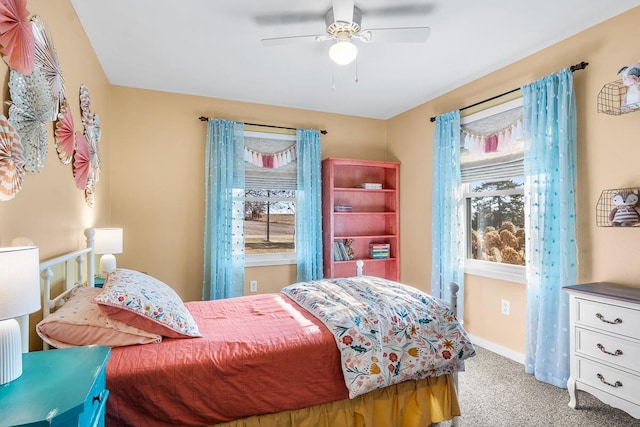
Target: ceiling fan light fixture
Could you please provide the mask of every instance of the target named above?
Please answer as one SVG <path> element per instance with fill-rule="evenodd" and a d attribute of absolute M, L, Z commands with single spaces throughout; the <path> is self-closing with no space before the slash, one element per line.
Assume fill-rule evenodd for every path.
<path fill-rule="evenodd" d="M 352 62 L 356 58 L 358 53 L 357 46 L 348 40 L 339 40 L 329 49 L 329 56 L 336 64 L 341 65 L 346 65 Z"/>

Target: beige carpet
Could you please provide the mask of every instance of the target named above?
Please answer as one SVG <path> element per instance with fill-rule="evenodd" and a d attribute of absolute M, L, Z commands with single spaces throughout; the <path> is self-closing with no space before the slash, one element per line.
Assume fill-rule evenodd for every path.
<path fill-rule="evenodd" d="M 466 361 L 466 371 L 459 375 L 459 395 L 462 414 L 459 427 L 521 427 L 578 427 L 591 426 L 614 427 L 640 426 L 640 420 L 635 419 L 623 411 L 611 407 L 601 402 L 586 392 L 578 392 L 579 409 L 574 410 L 567 406 L 569 399 L 568 391 L 536 380 L 533 376 L 525 373 L 523 365 L 476 346 L 477 355 Z M 431 427 L 448 427 L 450 422 L 436 423 Z"/>

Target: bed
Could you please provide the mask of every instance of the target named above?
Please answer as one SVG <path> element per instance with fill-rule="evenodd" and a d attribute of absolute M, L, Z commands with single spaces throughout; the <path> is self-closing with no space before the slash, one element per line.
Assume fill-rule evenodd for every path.
<path fill-rule="evenodd" d="M 169 287 L 153 277 L 122 268 L 109 273 L 104 289 L 93 288 L 93 232 L 87 229 L 87 248 L 40 263 L 44 286 L 43 319 L 36 328 L 46 347 L 97 344 L 113 347 L 107 367 L 107 387 L 111 390 L 107 406 L 107 426 L 215 426 L 219 427 L 296 426 L 368 427 L 387 426 L 424 427 L 450 418 L 455 426 L 460 412 L 456 391 L 456 373 L 464 369 L 464 360 L 476 352 L 449 307 L 411 287 L 367 276 L 299 283 L 284 287 L 281 292 L 210 301 L 182 302 Z M 62 293 L 52 299 L 50 290 L 55 267 L 75 261 L 77 274 Z M 415 308 L 377 307 L 379 302 L 404 299 L 422 301 Z M 98 319 L 99 327 L 67 321 L 74 316 L 89 317 L 85 310 Z M 455 291 L 451 302 L 455 308 Z"/>

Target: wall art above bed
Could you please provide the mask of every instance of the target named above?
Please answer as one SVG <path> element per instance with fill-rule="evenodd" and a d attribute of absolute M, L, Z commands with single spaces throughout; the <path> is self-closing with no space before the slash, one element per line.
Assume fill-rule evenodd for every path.
<path fill-rule="evenodd" d="M 5 201 L 13 199 L 17 193 L 21 190 L 24 177 L 24 167 L 25 163 L 24 154 L 24 150 L 19 136 L 13 127 L 4 116 L 0 115 L 0 201 Z"/>
<path fill-rule="evenodd" d="M 0 53 L 11 68 L 22 74 L 32 74 L 34 63 L 34 37 L 29 19 L 30 14 L 26 7 L 26 0 L 5 0 L 0 3 Z"/>
<path fill-rule="evenodd" d="M 24 75 L 12 69 L 10 73 L 9 88 L 11 99 L 9 110 L 9 119 L 19 135 L 25 151 L 25 171 L 32 173 L 40 172 L 44 166 L 47 155 L 47 138 L 46 123 L 52 120 L 54 105 L 49 90 L 48 84 L 40 68 L 36 65 L 30 75 Z"/>
<path fill-rule="evenodd" d="M 91 99 L 89 91 L 85 84 L 80 85 L 80 107 L 82 115 L 82 121 L 84 128 L 84 137 L 86 141 L 88 149 L 89 166 L 85 188 L 85 201 L 92 208 L 94 204 L 94 193 L 95 185 L 99 180 L 99 174 L 101 167 L 98 145 L 101 137 L 101 130 L 99 116 L 91 111 Z M 77 145 L 82 143 L 76 138 Z"/>

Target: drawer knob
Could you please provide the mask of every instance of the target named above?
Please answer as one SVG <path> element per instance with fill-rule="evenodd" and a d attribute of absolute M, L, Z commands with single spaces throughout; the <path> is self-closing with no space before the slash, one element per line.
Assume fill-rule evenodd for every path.
<path fill-rule="evenodd" d="M 596 347 L 604 353 L 605 353 L 609 355 L 616 356 L 620 356 L 623 354 L 622 350 L 618 349 L 614 352 L 610 352 L 606 350 L 604 346 L 602 344 L 598 343 Z"/>
<path fill-rule="evenodd" d="M 612 321 L 605 319 L 603 315 L 600 313 L 596 313 L 596 317 L 603 322 L 611 324 L 618 324 L 622 323 L 622 319 L 618 318 L 617 318 Z"/>
<path fill-rule="evenodd" d="M 101 403 L 102 401 L 102 393 L 101 393 L 98 395 L 93 397 L 92 400 L 92 404 L 96 402 Z"/>
<path fill-rule="evenodd" d="M 621 382 L 619 381 L 617 381 L 613 384 L 607 382 L 602 374 L 598 373 L 597 376 L 598 380 L 599 378 L 601 382 L 609 386 L 616 388 L 622 387 L 623 386 Z"/>

